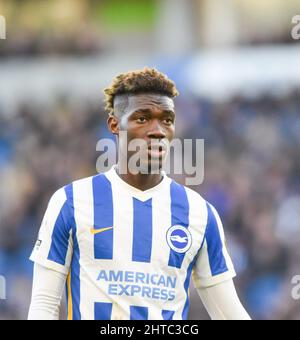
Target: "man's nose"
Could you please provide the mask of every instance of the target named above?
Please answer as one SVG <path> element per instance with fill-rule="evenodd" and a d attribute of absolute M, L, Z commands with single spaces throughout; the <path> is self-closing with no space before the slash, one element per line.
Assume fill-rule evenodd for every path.
<path fill-rule="evenodd" d="M 166 137 L 166 134 L 164 128 L 161 126 L 160 122 L 154 120 L 147 135 L 150 139 L 151 138 L 161 139 Z"/>

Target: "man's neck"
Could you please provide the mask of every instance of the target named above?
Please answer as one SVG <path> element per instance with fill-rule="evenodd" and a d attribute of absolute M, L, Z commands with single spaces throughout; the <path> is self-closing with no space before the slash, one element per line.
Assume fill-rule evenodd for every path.
<path fill-rule="evenodd" d="M 157 174 L 132 174 L 128 171 L 127 170 L 127 174 L 121 174 L 119 173 L 118 164 L 115 169 L 119 177 L 128 184 L 142 191 L 144 191 L 152 188 L 159 184 L 162 180 L 163 179 L 163 175 L 161 173 Z"/>

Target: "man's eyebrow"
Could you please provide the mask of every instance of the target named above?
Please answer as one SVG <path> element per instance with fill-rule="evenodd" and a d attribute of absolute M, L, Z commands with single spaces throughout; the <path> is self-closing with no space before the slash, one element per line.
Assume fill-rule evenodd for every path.
<path fill-rule="evenodd" d="M 171 110 L 164 110 L 163 112 L 172 116 L 175 116 L 175 111 Z"/>
<path fill-rule="evenodd" d="M 148 114 L 151 114 L 152 113 L 151 110 L 146 108 L 144 109 L 140 108 L 142 109 L 137 109 L 132 113 L 136 113 L 140 112 Z M 163 115 L 164 114 L 167 114 L 173 116 L 175 116 L 175 112 L 172 110 L 162 110 Z"/>

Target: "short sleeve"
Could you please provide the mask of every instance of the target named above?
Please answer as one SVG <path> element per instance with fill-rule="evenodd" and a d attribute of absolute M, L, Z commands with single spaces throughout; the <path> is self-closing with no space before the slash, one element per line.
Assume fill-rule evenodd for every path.
<path fill-rule="evenodd" d="M 214 207 L 207 202 L 207 223 L 203 242 L 193 269 L 193 280 L 196 288 L 212 286 L 227 280 L 231 279 L 236 275 L 233 264 L 229 255 L 226 245 L 225 237 L 222 223 L 218 214 Z"/>
<path fill-rule="evenodd" d="M 43 266 L 57 271 L 68 275 L 72 254 L 73 243 L 72 240 L 72 233 L 70 213 L 66 194 L 63 187 L 54 193 L 50 200 L 41 225 L 37 240 L 31 255 L 30 260 Z"/>

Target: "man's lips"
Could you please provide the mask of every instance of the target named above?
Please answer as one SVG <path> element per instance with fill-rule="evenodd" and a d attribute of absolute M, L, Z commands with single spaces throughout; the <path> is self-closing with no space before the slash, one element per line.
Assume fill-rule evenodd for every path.
<path fill-rule="evenodd" d="M 148 145 L 148 155 L 152 158 L 160 158 L 164 157 L 167 151 L 167 148 L 165 144 L 163 143 L 153 143 Z"/>

